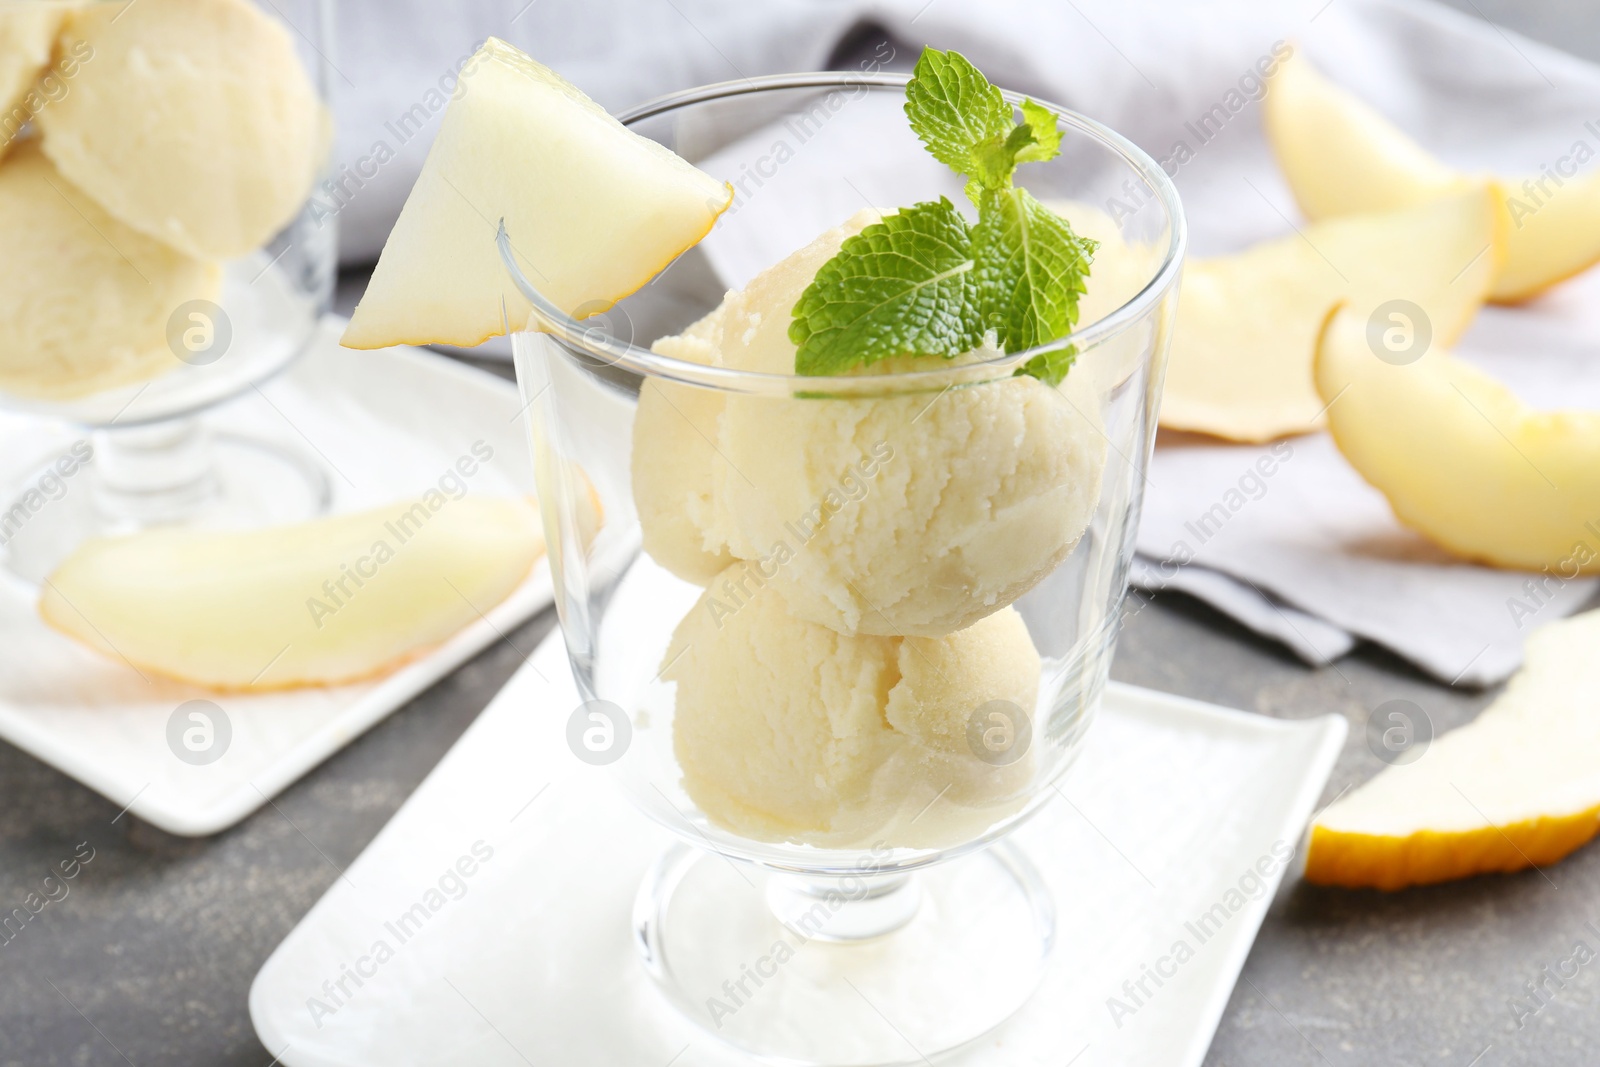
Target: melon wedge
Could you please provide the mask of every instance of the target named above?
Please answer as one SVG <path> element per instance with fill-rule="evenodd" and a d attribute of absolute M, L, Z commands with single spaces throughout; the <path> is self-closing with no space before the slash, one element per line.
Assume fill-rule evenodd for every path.
<path fill-rule="evenodd" d="M 49 625 L 97 650 L 145 671 L 221 690 L 260 690 L 354 681 L 385 672 L 447 639 L 512 594 L 544 550 L 539 510 L 524 500 L 470 495 L 452 501 L 435 490 L 419 500 L 291 526 L 244 532 L 161 530 L 87 542 L 65 560 L 43 585 L 38 610 Z"/>
<path fill-rule="evenodd" d="M 1186 269 L 1160 416 L 1162 426 L 1240 441 L 1258 442 L 1319 429 L 1324 405 L 1312 380 L 1311 363 L 1317 336 L 1331 306 L 1343 300 L 1365 316 L 1394 300 L 1410 301 L 1426 314 L 1434 343 L 1451 343 L 1466 327 L 1491 290 L 1503 253 L 1506 219 L 1497 194 L 1487 186 L 1472 186 L 1404 210 L 1329 220 L 1228 257 L 1194 261 Z"/>
<path fill-rule="evenodd" d="M 630 131 L 559 76 L 503 41 L 491 37 L 464 71 L 423 169 L 391 233 L 369 284 L 342 340 L 347 347 L 370 349 L 405 343 L 471 346 L 527 324 L 531 307 L 513 284 L 496 245 L 496 233 L 502 219 L 523 275 L 544 297 L 575 318 L 598 314 L 643 285 L 704 236 L 733 199 L 733 188 L 703 173 L 664 147 Z"/>
<path fill-rule="evenodd" d="M 1273 76 L 1264 103 L 1264 121 L 1269 142 L 1303 212 L 1313 221 L 1348 214 L 1393 210 L 1424 202 L 1474 180 L 1442 164 L 1371 107 L 1324 78 L 1303 56 L 1286 61 Z M 1511 222 L 1506 261 L 1490 295 L 1495 302 L 1521 302 L 1600 261 L 1600 171 L 1584 175 L 1576 169 L 1583 160 L 1569 155 L 1556 163 L 1573 174 L 1498 178 Z"/>
<path fill-rule="evenodd" d="M 1596 836 L 1600 824 L 1600 674 L 1600 612 L 1591 612 L 1535 629 L 1527 641 L 1525 664 L 1500 697 L 1472 722 L 1439 738 L 1413 762 L 1389 767 L 1327 808 L 1312 826 L 1305 878 L 1312 883 L 1391 890 L 1493 872 L 1506 872 L 1554 863 Z"/>
<path fill-rule="evenodd" d="M 1410 365 L 1393 365 L 1375 357 L 1368 343 L 1365 319 L 1342 309 L 1330 317 L 1318 344 L 1315 372 L 1318 391 L 1329 406 L 1328 426 L 1340 451 L 1361 476 L 1385 495 L 1399 520 L 1456 555 L 1500 566 L 1536 570 L 1548 567 L 1563 577 L 1600 572 L 1600 411 L 1537 412 L 1484 373 L 1437 348 Z"/>
<path fill-rule="evenodd" d="M 1370 106 L 1329 81 L 1299 54 L 1284 62 L 1272 76 L 1262 109 L 1267 137 L 1295 197 L 1305 215 L 1312 220 L 1377 211 L 1387 211 L 1422 203 L 1452 188 L 1462 177 L 1437 160 Z"/>
<path fill-rule="evenodd" d="M 1513 223 L 1507 261 L 1492 296 L 1497 302 L 1515 303 L 1530 299 L 1551 286 L 1586 270 L 1600 260 L 1600 172 L 1594 173 L 1554 190 L 1548 179 L 1525 179 L 1506 192 Z"/>

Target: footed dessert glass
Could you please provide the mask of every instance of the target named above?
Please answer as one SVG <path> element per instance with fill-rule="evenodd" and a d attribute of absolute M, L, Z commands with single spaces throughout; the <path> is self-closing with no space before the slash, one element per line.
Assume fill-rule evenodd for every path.
<path fill-rule="evenodd" d="M 573 756 L 613 776 L 645 813 L 681 838 L 645 877 L 632 919 L 645 966 L 669 1001 L 714 1036 L 765 1060 L 797 1064 L 918 1063 L 987 1034 L 1027 1001 L 1047 967 L 1054 929 L 1052 898 L 1025 855 L 1003 838 L 1055 796 L 1097 709 L 1115 644 L 1175 306 L 1185 231 L 1176 191 L 1155 162 L 1113 131 L 1062 109 L 1062 154 L 1018 179 L 1099 244 L 1074 334 L 1075 364 L 1058 388 L 1016 373 L 1035 353 L 905 361 L 835 377 L 796 377 L 786 331 L 794 299 L 868 207 L 887 210 L 944 195 L 962 205 L 961 180 L 926 154 L 901 115 L 905 78 L 878 74 L 814 74 L 739 81 L 663 98 L 624 116 L 625 124 L 736 187 L 735 201 L 710 235 L 639 292 L 583 322 L 562 315 L 523 271 L 514 233 L 500 230 L 501 255 L 534 312 L 512 341 L 530 429 L 561 624 L 582 701 L 567 722 Z M 582 533 L 597 507 L 605 522 L 592 546 Z"/>
<path fill-rule="evenodd" d="M 322 184 L 331 148 L 332 0 L 203 0 L 149 4 L 96 0 L 77 6 L 22 0 L 17 33 L 35 34 L 50 62 L 0 128 L 0 224 L 26 214 L 24 245 L 40 248 L 54 266 L 23 265 L 30 289 L 0 309 L 0 408 L 55 420 L 68 429 L 8 456 L 0 480 L 0 565 L 29 584 L 38 584 L 84 539 L 170 524 L 252 527 L 307 519 L 327 510 L 332 490 L 326 466 L 289 424 L 268 436 L 200 421 L 200 412 L 255 389 L 304 353 L 331 301 L 336 269 L 338 195 Z"/>

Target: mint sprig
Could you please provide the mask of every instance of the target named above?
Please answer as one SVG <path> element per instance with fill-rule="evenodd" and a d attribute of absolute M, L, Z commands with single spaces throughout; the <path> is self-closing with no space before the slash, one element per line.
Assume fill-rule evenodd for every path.
<path fill-rule="evenodd" d="M 796 302 L 788 335 L 797 344 L 796 372 L 805 375 L 832 374 L 900 355 L 953 357 L 977 347 L 988 332 L 1008 354 L 1044 346 L 1071 333 L 1096 247 L 1012 180 L 1018 164 L 1053 159 L 1060 151 L 1061 134 L 1056 113 L 1030 100 L 1023 102 L 1021 122 L 996 88 L 960 53 L 925 49 L 907 86 L 905 110 L 912 128 L 933 156 L 967 178 L 966 194 L 979 211 L 975 227 L 946 199 L 921 203 L 887 216 L 846 241 Z M 1076 354 L 1070 345 L 1035 356 L 1018 371 L 1056 386 L 1065 377 Z"/>
<path fill-rule="evenodd" d="M 797 345 L 796 371 L 804 375 L 828 375 L 909 352 L 957 354 L 981 344 L 984 328 L 972 295 L 974 263 L 967 221 L 947 198 L 906 208 L 871 225 L 845 242 L 850 254 L 839 254 L 825 264 L 795 306 L 790 335 Z"/>

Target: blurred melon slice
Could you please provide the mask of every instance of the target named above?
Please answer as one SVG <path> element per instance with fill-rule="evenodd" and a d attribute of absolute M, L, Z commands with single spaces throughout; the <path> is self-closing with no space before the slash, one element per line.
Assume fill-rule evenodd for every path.
<path fill-rule="evenodd" d="M 599 313 L 643 285 L 704 236 L 732 200 L 733 191 L 661 146 L 630 131 L 559 76 L 503 41 L 491 37 L 464 72 L 418 180 L 404 207 L 342 341 L 351 348 L 378 348 L 402 343 L 472 345 L 526 324 L 531 308 L 511 281 L 494 238 L 502 219 L 525 278 L 557 307 L 579 319 Z"/>
<path fill-rule="evenodd" d="M 46 581 L 38 610 L 52 628 L 145 671 L 219 689 L 258 690 L 350 682 L 385 672 L 439 644 L 511 595 L 545 549 L 538 510 L 525 500 L 471 495 L 451 501 L 436 490 L 417 500 L 291 526 L 244 532 L 153 530 L 122 538 L 92 540 L 74 551 Z"/>
<path fill-rule="evenodd" d="M 1413 762 L 1389 767 L 1327 808 L 1312 826 L 1305 878 L 1314 883 L 1390 890 L 1498 871 L 1511 871 L 1553 863 L 1591 840 L 1600 826 L 1600 646 L 1600 611 L 1540 626 L 1527 640 L 1525 664 L 1501 696 L 1472 722 L 1437 739 Z"/>
<path fill-rule="evenodd" d="M 1568 184 L 1558 191 L 1552 191 L 1547 178 L 1541 192 L 1537 178 L 1524 179 L 1508 191 L 1508 202 L 1513 220 L 1507 262 L 1492 294 L 1496 302 L 1515 303 L 1532 298 L 1552 286 L 1600 262 L 1600 170 Z"/>
<path fill-rule="evenodd" d="M 1300 55 L 1283 63 L 1270 80 L 1264 104 L 1264 124 L 1270 144 L 1301 209 L 1312 220 L 1394 209 L 1420 204 L 1449 190 L 1463 178 L 1434 158 L 1370 106 L 1328 81 Z"/>
<path fill-rule="evenodd" d="M 56 171 L 34 140 L 28 140 L 0 165 L 0 310 L 0 389 L 29 398 L 66 399 L 153 377 L 181 366 L 167 343 L 167 324 L 174 310 L 191 299 L 215 299 L 222 283 L 218 267 L 193 259 L 116 221 Z"/>
<path fill-rule="evenodd" d="M 122 222 L 197 258 L 228 259 L 256 250 L 294 218 L 310 192 L 328 146 L 329 121 L 287 29 L 248 0 L 111 0 L 90 4 L 70 19 L 60 42 L 63 50 L 91 47 L 93 58 L 81 65 L 64 97 L 43 109 L 37 118 L 46 152 L 64 174 Z"/>
<path fill-rule="evenodd" d="M 1329 220 L 1225 258 L 1195 261 L 1186 268 L 1160 415 L 1162 426 L 1252 443 L 1319 429 L 1324 405 L 1312 380 L 1311 363 L 1318 332 L 1331 306 L 1345 300 L 1365 317 L 1394 300 L 1410 301 L 1426 314 L 1434 343 L 1450 343 L 1464 330 L 1488 294 L 1503 254 L 1505 217 L 1497 195 L 1488 186 L 1470 187 L 1402 211 Z"/>
<path fill-rule="evenodd" d="M 1482 372 L 1438 349 L 1411 364 L 1393 365 L 1373 356 L 1363 318 L 1343 310 L 1330 317 L 1319 341 L 1314 373 L 1321 396 L 1330 401 L 1328 426 L 1342 454 L 1363 477 L 1387 497 L 1398 519 L 1456 555 L 1505 567 L 1533 569 L 1558 568 L 1564 576 L 1600 572 L 1600 411 L 1538 412 Z"/>
<path fill-rule="evenodd" d="M 42 94 L 30 101 L 30 94 L 50 63 L 55 42 L 70 11 L 65 5 L 12 1 L 0 5 L 0 157 L 16 143 L 21 129 L 32 117 L 41 101 L 48 101 L 49 97 Z M 51 85 L 51 96 L 61 92 Z"/>
<path fill-rule="evenodd" d="M 1301 56 L 1284 63 L 1272 78 L 1263 108 L 1267 135 L 1291 189 L 1306 216 L 1312 220 L 1410 207 L 1474 181 L 1439 162 L 1376 111 L 1323 77 Z M 1490 295 L 1497 303 L 1522 301 L 1600 261 L 1600 171 L 1586 175 L 1499 179 L 1511 222 L 1505 263 Z"/>

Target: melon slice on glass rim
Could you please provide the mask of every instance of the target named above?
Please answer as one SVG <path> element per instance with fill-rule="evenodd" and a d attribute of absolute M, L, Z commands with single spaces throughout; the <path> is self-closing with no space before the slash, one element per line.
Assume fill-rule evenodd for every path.
<path fill-rule="evenodd" d="M 574 319 L 600 314 L 648 282 L 679 254 L 699 241 L 732 202 L 733 188 L 705 174 L 656 142 L 635 134 L 562 78 L 507 43 L 491 37 L 465 68 L 416 185 L 408 198 L 341 342 L 349 348 L 373 349 L 399 344 L 443 343 L 468 347 L 526 324 L 531 309 L 502 262 L 495 237 L 502 220 L 524 277 L 547 299 Z"/>

